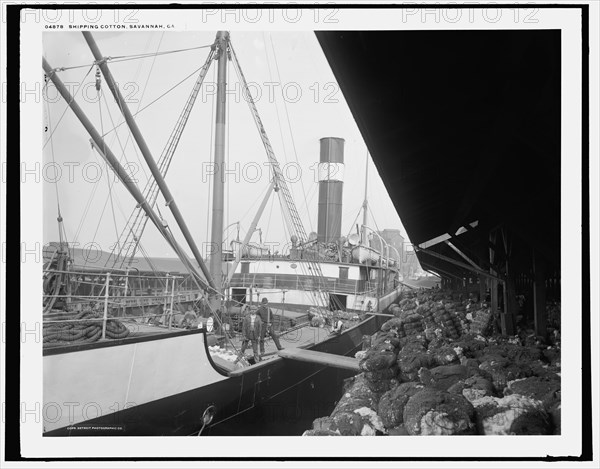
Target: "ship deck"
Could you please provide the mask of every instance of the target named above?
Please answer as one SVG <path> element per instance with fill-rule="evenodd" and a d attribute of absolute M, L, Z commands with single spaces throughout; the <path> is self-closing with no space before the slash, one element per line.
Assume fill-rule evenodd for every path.
<path fill-rule="evenodd" d="M 309 325 L 307 313 L 288 310 L 277 310 L 278 321 L 274 323 L 274 329 L 280 340 L 281 346 L 285 349 L 306 348 L 323 341 L 330 337 L 330 326 L 317 327 Z M 239 356 L 243 340 L 243 336 L 239 332 L 234 334 L 229 340 L 223 335 L 211 332 L 207 334 L 207 342 L 211 357 L 215 364 L 227 372 L 238 370 L 254 364 L 252 344 L 248 344 L 243 358 L 237 362 L 233 361 Z M 138 322 L 133 319 L 121 319 L 122 324 L 126 326 L 130 331 L 128 338 L 167 335 L 180 332 L 186 330 L 174 326 L 170 328 L 164 325 Z M 265 338 L 265 350 L 261 357 L 261 361 L 271 360 L 277 357 L 277 348 L 272 338 L 268 334 Z M 78 346 L 83 343 L 77 341 L 73 342 L 59 341 L 61 342 L 44 343 L 44 349 L 51 349 L 68 346 Z M 113 342 L 114 338 L 97 339 L 96 343 Z M 345 320 L 346 328 L 356 325 L 357 321 Z M 198 318 L 205 324 L 206 318 Z M 287 320 L 282 322 L 282 317 Z M 288 326 L 295 323 L 293 327 Z"/>

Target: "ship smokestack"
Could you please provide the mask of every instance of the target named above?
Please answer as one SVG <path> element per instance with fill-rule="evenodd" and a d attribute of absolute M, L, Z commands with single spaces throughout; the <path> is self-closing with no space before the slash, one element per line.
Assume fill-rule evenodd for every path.
<path fill-rule="evenodd" d="M 320 160 L 318 168 L 319 193 L 318 212 L 318 241 L 327 243 L 332 242 L 337 242 L 341 235 L 342 207 L 343 180 L 344 170 L 344 160 L 343 153 L 345 139 L 332 137 L 320 138 Z"/>

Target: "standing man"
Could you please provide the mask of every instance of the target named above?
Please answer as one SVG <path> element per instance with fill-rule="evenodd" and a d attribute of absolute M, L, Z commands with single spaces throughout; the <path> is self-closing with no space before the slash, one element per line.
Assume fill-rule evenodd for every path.
<path fill-rule="evenodd" d="M 205 317 L 209 316 L 208 315 L 208 302 L 205 296 L 199 293 L 199 297 L 197 301 L 197 304 L 199 304 L 200 314 L 200 316 Z"/>
<path fill-rule="evenodd" d="M 188 305 L 187 310 L 182 321 L 181 320 L 180 327 L 182 327 L 188 329 L 197 327 L 198 322 L 198 318 L 196 312 L 193 310 L 192 305 Z"/>
<path fill-rule="evenodd" d="M 260 357 L 258 353 L 258 343 L 261 337 L 262 323 L 260 316 L 256 314 L 256 309 L 252 309 L 249 314 L 246 314 L 243 319 L 242 326 L 243 341 L 242 343 L 240 352 L 235 362 L 236 363 L 241 359 L 247 346 L 249 341 L 252 343 L 252 346 L 255 362 L 260 362 Z"/>
<path fill-rule="evenodd" d="M 261 331 L 260 344 L 260 351 L 262 356 L 265 352 L 264 344 L 265 336 L 268 334 L 273 340 L 278 350 L 282 350 L 283 348 L 280 343 L 279 338 L 273 330 L 271 321 L 272 313 L 271 309 L 268 306 L 268 299 L 265 297 L 263 297 L 258 313 L 262 320 L 263 326 Z"/>
<path fill-rule="evenodd" d="M 331 334 L 333 334 L 338 335 L 342 333 L 344 326 L 344 324 L 339 315 L 335 314 L 333 320 L 333 324 L 331 330 Z"/>

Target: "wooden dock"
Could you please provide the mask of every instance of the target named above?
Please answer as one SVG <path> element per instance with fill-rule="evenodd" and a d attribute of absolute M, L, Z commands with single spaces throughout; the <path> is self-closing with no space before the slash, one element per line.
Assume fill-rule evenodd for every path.
<path fill-rule="evenodd" d="M 359 360 L 356 358 L 309 350 L 297 348 L 286 348 L 279 351 L 278 354 L 281 358 L 287 359 L 312 363 L 356 371 L 360 371 L 359 366 Z"/>

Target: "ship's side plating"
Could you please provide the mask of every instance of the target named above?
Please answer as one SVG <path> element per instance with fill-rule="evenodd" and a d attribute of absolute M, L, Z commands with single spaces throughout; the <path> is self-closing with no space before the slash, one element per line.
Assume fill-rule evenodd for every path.
<path fill-rule="evenodd" d="M 187 435 L 199 431 L 203 424 L 203 416 L 208 409 L 213 417 L 206 427 L 224 424 L 230 419 L 261 404 L 304 381 L 325 368 L 319 365 L 291 363 L 279 357 L 229 373 L 219 368 L 210 357 L 204 328 L 168 335 L 158 335 L 90 344 L 49 349 L 44 352 L 44 436 L 129 435 Z M 313 350 L 345 355 L 353 353 L 361 347 L 362 336 L 376 332 L 383 318 L 373 316 L 341 334 L 313 346 Z"/>
<path fill-rule="evenodd" d="M 237 268 L 230 284 L 228 296 L 238 301 L 257 302 L 265 296 L 274 307 L 295 311 L 305 311 L 308 305 L 313 305 L 328 308 L 330 304 L 323 304 L 326 298 L 335 296 L 337 305 L 341 304 L 347 312 L 357 312 L 382 309 L 386 307 L 398 296 L 400 290 L 396 270 L 348 263 L 320 262 L 322 278 L 311 275 L 310 266 L 301 260 L 274 258 L 270 259 L 244 259 Z M 314 291 L 320 288 L 329 294 L 315 299 Z"/>

